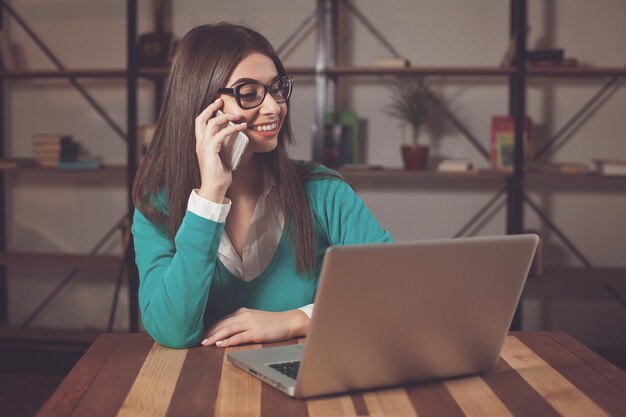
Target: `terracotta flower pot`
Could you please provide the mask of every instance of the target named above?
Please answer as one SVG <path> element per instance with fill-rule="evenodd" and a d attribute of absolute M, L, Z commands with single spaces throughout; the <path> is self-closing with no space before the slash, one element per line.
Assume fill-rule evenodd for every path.
<path fill-rule="evenodd" d="M 425 170 L 427 165 L 428 158 L 429 148 L 428 146 L 416 145 L 403 145 L 401 148 L 404 164 L 405 170 Z"/>

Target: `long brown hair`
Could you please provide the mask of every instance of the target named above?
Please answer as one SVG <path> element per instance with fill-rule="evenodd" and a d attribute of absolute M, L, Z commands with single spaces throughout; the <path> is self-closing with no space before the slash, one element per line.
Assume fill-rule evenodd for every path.
<path fill-rule="evenodd" d="M 133 201 L 136 207 L 172 241 L 182 222 L 191 190 L 200 186 L 200 171 L 195 148 L 194 118 L 218 96 L 218 89 L 224 86 L 233 70 L 241 60 L 252 52 L 262 53 L 273 60 L 279 75 L 287 74 L 277 54 L 265 37 L 249 28 L 227 23 L 198 26 L 188 32 L 179 43 L 174 58 L 162 106 L 151 146 L 138 170 L 133 190 Z M 278 145 L 274 151 L 259 155 L 275 176 L 278 198 L 281 203 L 290 243 L 296 255 L 298 272 L 312 272 L 315 262 L 315 239 L 312 212 L 305 189 L 306 180 L 311 178 L 314 164 L 302 164 L 297 166 L 288 158 L 286 147 L 294 142 L 288 111 L 278 136 Z M 163 191 L 165 195 L 166 208 L 157 200 Z"/>

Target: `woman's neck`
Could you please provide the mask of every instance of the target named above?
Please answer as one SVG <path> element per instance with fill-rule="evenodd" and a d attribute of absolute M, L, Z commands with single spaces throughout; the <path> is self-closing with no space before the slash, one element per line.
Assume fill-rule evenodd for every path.
<path fill-rule="evenodd" d="M 247 197 L 258 198 L 262 190 L 263 179 L 262 166 L 260 158 L 255 153 L 244 156 L 237 170 L 233 172 L 233 179 L 226 195 L 231 199 L 245 198 Z"/>

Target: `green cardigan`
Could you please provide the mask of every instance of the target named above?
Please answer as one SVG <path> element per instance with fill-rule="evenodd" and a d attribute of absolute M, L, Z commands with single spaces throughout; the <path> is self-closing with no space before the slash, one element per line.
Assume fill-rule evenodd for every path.
<path fill-rule="evenodd" d="M 198 344 L 203 335 L 203 331 L 216 321 L 242 307 L 271 311 L 285 311 L 298 308 L 313 302 L 325 250 L 332 245 L 356 244 L 393 241 L 389 233 L 383 230 L 370 211 L 349 185 L 337 178 L 310 179 L 305 187 L 315 216 L 316 249 L 317 257 L 314 271 L 310 274 L 297 273 L 295 255 L 292 250 L 285 229 L 275 253 L 267 269 L 252 281 L 246 282 L 233 276 L 218 259 L 218 250 L 224 225 L 204 218 L 187 211 L 174 240 L 169 239 L 139 211 L 135 210 L 132 230 L 140 279 L 139 300 L 144 327 L 157 342 L 167 347 L 184 348 Z"/>

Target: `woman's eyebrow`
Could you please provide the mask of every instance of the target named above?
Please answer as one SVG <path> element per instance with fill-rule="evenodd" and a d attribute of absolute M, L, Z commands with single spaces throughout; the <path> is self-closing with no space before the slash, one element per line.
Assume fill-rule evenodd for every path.
<path fill-rule="evenodd" d="M 245 83 L 258 83 L 263 84 L 258 80 L 250 78 L 240 78 L 231 83 L 231 87 L 232 87 L 238 84 Z M 268 85 L 280 78 L 281 76 L 282 75 L 278 74 L 272 78 L 268 84 Z"/>

